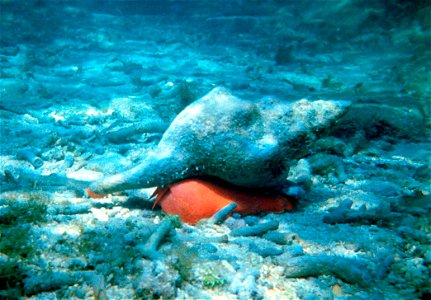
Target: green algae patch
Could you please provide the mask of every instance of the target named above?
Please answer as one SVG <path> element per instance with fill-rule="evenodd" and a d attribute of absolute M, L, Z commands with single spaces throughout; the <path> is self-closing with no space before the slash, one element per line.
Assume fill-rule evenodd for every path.
<path fill-rule="evenodd" d="M 46 222 L 46 215 L 48 204 L 48 196 L 44 193 L 40 191 L 34 191 L 21 193 L 16 192 L 3 194 L 0 199 L 0 225 L 14 226 L 19 224 L 32 223 L 34 224 Z"/>
<path fill-rule="evenodd" d="M 31 192 L 24 192 L 2 193 L 0 200 L 0 297 L 13 298 L 18 298 L 23 295 L 24 279 L 26 275 L 24 271 L 26 263 L 34 259 L 40 254 L 40 250 L 36 246 L 38 240 L 32 227 L 46 222 L 46 216 L 49 197 L 44 193 L 40 191 L 33 191 Z"/>
<path fill-rule="evenodd" d="M 202 279 L 202 284 L 204 288 L 210 289 L 214 289 L 214 288 L 223 286 L 227 282 L 226 279 L 223 278 L 217 275 L 212 272 L 207 272 L 209 273 L 205 273 Z"/>

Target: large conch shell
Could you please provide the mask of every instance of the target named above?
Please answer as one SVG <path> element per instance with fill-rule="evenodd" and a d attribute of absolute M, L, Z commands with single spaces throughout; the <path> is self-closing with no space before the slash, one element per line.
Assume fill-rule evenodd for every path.
<path fill-rule="evenodd" d="M 276 186 L 286 184 L 286 179 L 290 166 L 308 153 L 310 144 L 327 128 L 343 115 L 349 106 L 349 101 L 314 101 L 302 100 L 295 102 L 278 101 L 272 98 L 265 98 L 259 101 L 250 101 L 239 99 L 222 88 L 215 88 L 210 93 L 189 105 L 175 118 L 164 134 L 157 147 L 135 167 L 122 173 L 106 177 L 91 184 L 90 189 L 93 194 L 105 194 L 118 191 L 166 185 L 185 178 L 207 175 L 214 176 L 239 186 L 254 187 Z"/>

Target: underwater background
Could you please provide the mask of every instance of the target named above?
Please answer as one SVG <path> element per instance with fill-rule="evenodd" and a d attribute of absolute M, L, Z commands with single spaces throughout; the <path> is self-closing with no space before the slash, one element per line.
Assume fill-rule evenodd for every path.
<path fill-rule="evenodd" d="M 400 1 L 333 0 L 131 1 L 125 0 L 51 1 L 0 0 L 0 299 L 394 299 L 431 299 L 431 195 L 430 142 L 431 88 L 431 0 Z M 179 113 L 215 89 L 249 102 L 273 105 L 276 99 L 286 108 L 304 100 L 350 101 L 349 109 L 323 129 L 306 131 L 313 141 L 293 143 L 278 154 L 296 158 L 290 160 L 283 192 L 296 200 L 294 210 L 280 213 L 233 214 L 220 223 L 203 221 L 194 226 L 151 206 L 154 188 L 126 189 L 97 198 L 84 190 L 93 182 L 106 176 L 126 173 L 162 147 L 158 144 Z M 216 134 L 218 141 L 200 140 L 200 146 L 225 143 L 221 127 L 231 129 L 229 137 L 244 135 L 241 113 L 226 124 L 198 114 Z M 222 157 L 224 152 L 214 154 L 238 177 L 243 163 Z M 282 132 L 292 130 L 280 121 L 273 145 Z M 314 116 L 297 113 L 304 123 Z M 253 165 L 253 159 L 244 159 L 244 164 Z M 279 172 L 270 161 L 270 172 Z M 319 120 L 328 117 L 317 110 Z M 253 126 L 254 134 L 264 130 Z M 180 155 L 199 155 L 192 151 Z M 223 105 L 216 112 L 223 114 Z"/>

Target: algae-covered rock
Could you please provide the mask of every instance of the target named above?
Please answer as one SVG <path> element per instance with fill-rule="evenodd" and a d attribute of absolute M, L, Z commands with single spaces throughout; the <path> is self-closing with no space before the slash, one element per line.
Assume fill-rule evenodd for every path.
<path fill-rule="evenodd" d="M 356 132 L 360 129 L 364 130 L 366 137 L 370 139 L 386 136 L 412 139 L 426 135 L 427 129 L 426 118 L 424 114 L 419 108 L 411 107 L 399 107 L 387 105 L 368 103 L 355 103 L 337 126 L 337 130 L 348 132 Z"/>
<path fill-rule="evenodd" d="M 314 101 L 302 100 L 290 103 L 268 98 L 257 101 L 248 101 L 237 98 L 224 89 L 216 88 L 210 93 L 186 107 L 174 120 L 164 134 L 156 149 L 143 159 L 139 165 L 123 173 L 105 178 L 92 184 L 91 190 L 100 194 L 130 189 L 164 185 L 186 177 L 206 175 L 216 176 L 237 185 L 256 187 L 280 185 L 286 183 L 289 167 L 300 158 L 307 154 L 310 145 L 322 131 L 330 126 L 343 115 L 349 106 L 349 101 Z"/>

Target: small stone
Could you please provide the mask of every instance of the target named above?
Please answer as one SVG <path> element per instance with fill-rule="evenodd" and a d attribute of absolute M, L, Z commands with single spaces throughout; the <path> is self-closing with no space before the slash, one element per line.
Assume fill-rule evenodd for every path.
<path fill-rule="evenodd" d="M 275 221 L 270 221 L 262 223 L 256 225 L 244 227 L 239 228 L 231 231 L 230 235 L 233 236 L 260 236 L 269 231 L 277 229 L 279 225 L 279 222 Z"/>
<path fill-rule="evenodd" d="M 286 233 L 277 232 L 275 231 L 270 231 L 272 232 L 268 232 L 262 236 L 264 238 L 277 244 L 282 245 L 286 245 L 288 242 Z"/>
<path fill-rule="evenodd" d="M 263 257 L 273 256 L 277 256 L 282 254 L 283 252 L 283 250 L 279 248 L 268 246 L 261 247 L 255 243 L 252 243 L 249 247 L 251 251 L 252 251 Z"/>

